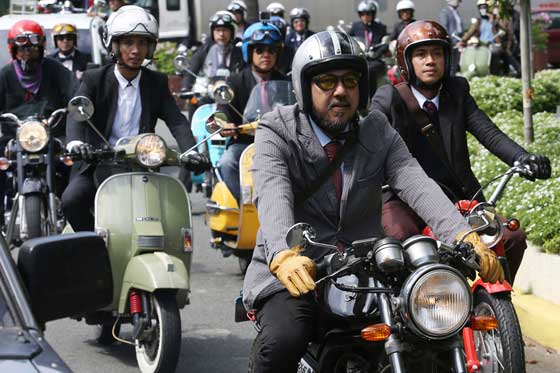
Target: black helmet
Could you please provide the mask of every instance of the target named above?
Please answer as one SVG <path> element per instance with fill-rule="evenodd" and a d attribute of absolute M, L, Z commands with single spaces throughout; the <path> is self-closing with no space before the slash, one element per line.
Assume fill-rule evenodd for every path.
<path fill-rule="evenodd" d="M 236 25 L 234 16 L 231 12 L 227 11 L 217 11 L 209 20 L 209 26 L 211 34 L 211 39 L 214 40 L 213 33 L 214 28 L 219 27 L 225 27 L 231 30 L 232 35 L 232 39 L 235 33 L 235 25 Z"/>
<path fill-rule="evenodd" d="M 299 107 L 304 112 L 311 112 L 311 92 L 310 88 L 311 80 L 316 75 L 343 67 L 351 68 L 357 71 L 361 74 L 359 89 L 360 98 L 358 110 L 366 109 L 369 101 L 368 72 L 367 62 L 363 51 L 355 40 L 346 33 L 331 31 L 324 31 L 315 34 L 306 39 L 297 50 L 294 57 L 292 65 L 292 79 L 294 90 Z"/>

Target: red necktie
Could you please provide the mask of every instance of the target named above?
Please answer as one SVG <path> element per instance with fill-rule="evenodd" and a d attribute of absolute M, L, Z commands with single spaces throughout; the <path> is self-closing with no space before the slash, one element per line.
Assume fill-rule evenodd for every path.
<path fill-rule="evenodd" d="M 434 102 L 430 101 L 431 100 L 426 100 L 423 105 L 423 110 L 427 113 L 430 120 L 434 125 L 438 125 L 438 110 Z"/>
<path fill-rule="evenodd" d="M 332 141 L 327 144 L 324 147 L 330 162 L 332 162 L 336 155 L 340 150 L 343 146 L 337 141 Z M 335 187 L 337 199 L 340 203 L 342 192 L 342 176 L 341 171 L 339 166 L 333 174 L 332 177 Z"/>

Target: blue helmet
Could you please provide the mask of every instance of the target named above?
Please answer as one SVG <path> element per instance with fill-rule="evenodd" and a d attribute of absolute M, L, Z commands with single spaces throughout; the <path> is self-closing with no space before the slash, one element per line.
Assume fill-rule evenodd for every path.
<path fill-rule="evenodd" d="M 250 56 L 252 47 L 256 45 L 281 45 L 283 41 L 280 30 L 272 24 L 267 22 L 259 22 L 253 24 L 245 30 L 243 35 L 242 50 L 243 58 L 246 63 L 250 63 Z"/>

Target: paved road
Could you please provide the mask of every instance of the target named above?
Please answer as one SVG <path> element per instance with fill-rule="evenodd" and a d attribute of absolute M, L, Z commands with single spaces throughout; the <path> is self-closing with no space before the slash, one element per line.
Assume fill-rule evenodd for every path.
<path fill-rule="evenodd" d="M 238 267 L 237 259 L 233 257 L 225 258 L 208 247 L 209 234 L 202 215 L 195 215 L 194 258 L 192 270 L 192 290 L 191 303 L 181 312 L 183 340 L 180 359 L 177 372 L 186 372 L 234 373 L 247 371 L 247 359 L 254 334 L 252 326 L 248 323 L 237 324 L 233 322 L 233 302 L 241 287 L 242 279 Z M 71 368 L 77 372 L 137 372 L 134 350 L 130 346 L 119 344 L 106 348 L 95 345 L 92 336 L 93 327 L 71 320 L 61 320 L 47 324 L 47 338 Z M 560 372 L 560 355 L 549 352 L 529 341 L 526 352 L 529 363 L 527 371 L 531 373 Z M 204 202 L 198 194 L 192 198 L 194 213 L 202 212 Z"/>

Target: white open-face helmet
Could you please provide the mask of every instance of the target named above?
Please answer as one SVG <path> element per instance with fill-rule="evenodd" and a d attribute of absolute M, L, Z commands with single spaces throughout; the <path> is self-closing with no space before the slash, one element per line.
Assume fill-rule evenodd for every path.
<path fill-rule="evenodd" d="M 266 9 L 272 15 L 278 16 L 283 18 L 284 16 L 285 9 L 284 5 L 278 2 L 273 2 L 268 5 Z"/>
<path fill-rule="evenodd" d="M 402 0 L 398 2 L 396 6 L 396 11 L 398 12 L 402 10 L 415 10 L 415 5 L 412 1 L 408 0 Z"/>
<path fill-rule="evenodd" d="M 118 41 L 120 37 L 127 35 L 132 35 L 145 36 L 149 41 L 149 50 L 146 59 L 151 59 L 154 53 L 158 37 L 158 23 L 154 16 L 139 6 L 131 5 L 127 5 L 120 8 L 115 12 L 111 14 L 106 24 L 107 30 L 105 37 L 105 46 L 112 49 L 114 55 L 118 57 Z"/>

